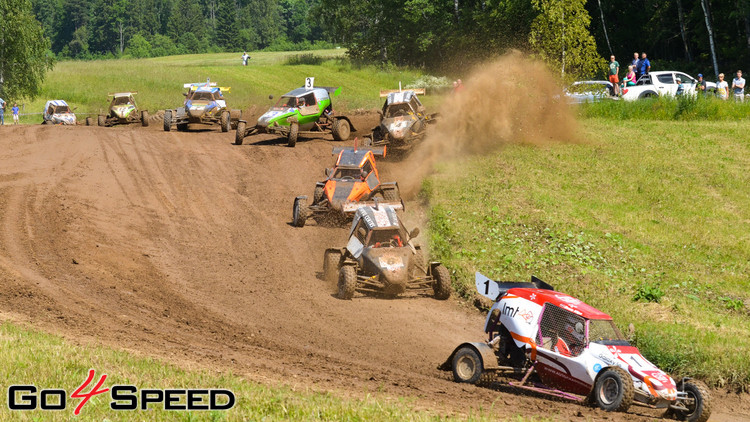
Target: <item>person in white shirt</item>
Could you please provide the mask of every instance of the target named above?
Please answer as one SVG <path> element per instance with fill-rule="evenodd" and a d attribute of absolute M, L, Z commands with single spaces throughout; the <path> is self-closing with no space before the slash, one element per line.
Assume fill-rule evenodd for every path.
<path fill-rule="evenodd" d="M 744 97 L 745 79 L 742 78 L 742 71 L 738 70 L 736 74 L 736 78 L 733 79 L 732 88 L 734 95 L 735 101 L 744 102 Z"/>
<path fill-rule="evenodd" d="M 723 100 L 727 100 L 728 99 L 728 95 L 729 89 L 728 84 L 724 79 L 725 74 L 721 73 L 717 76 L 719 77 L 719 81 L 717 83 L 717 94 L 719 98 Z"/>

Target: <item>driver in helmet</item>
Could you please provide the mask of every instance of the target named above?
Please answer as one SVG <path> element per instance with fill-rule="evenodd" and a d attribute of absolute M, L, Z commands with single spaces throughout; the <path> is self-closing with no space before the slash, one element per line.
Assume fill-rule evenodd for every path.
<path fill-rule="evenodd" d="M 563 332 L 559 336 L 554 348 L 555 351 L 565 356 L 574 357 L 580 355 L 583 351 L 585 343 L 585 329 L 583 321 L 569 321 L 565 324 Z"/>

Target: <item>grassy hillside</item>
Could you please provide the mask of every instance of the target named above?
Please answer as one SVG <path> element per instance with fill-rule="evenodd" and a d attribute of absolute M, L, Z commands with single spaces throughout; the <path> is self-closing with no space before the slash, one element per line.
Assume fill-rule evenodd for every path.
<path fill-rule="evenodd" d="M 458 288 L 468 295 L 474 292 L 473 272 L 480 271 L 493 278 L 527 280 L 533 273 L 562 291 L 577 296 L 612 315 L 626 334 L 629 323 L 634 322 L 636 341 L 646 356 L 676 375 L 693 375 L 715 384 L 747 389 L 750 383 L 750 295 L 747 290 L 750 258 L 750 146 L 746 141 L 750 122 L 689 122 L 643 121 L 622 123 L 618 120 L 587 119 L 582 122 L 584 143 L 540 147 L 517 145 L 504 149 L 501 153 L 445 167 L 424 185 L 431 204 L 432 249 L 458 276 Z"/>
<path fill-rule="evenodd" d="M 226 96 L 229 107 L 245 109 L 252 105 L 267 109 L 273 102 L 267 96 L 272 93 L 276 99 L 282 94 L 303 85 L 306 76 L 313 76 L 317 86 L 342 86 L 342 94 L 334 99 L 334 106 L 338 109 L 374 108 L 380 105 L 379 90 L 383 88 L 397 88 L 400 80 L 405 85 L 411 83 L 422 74 L 417 71 L 392 69 L 384 70 L 373 67 L 355 68 L 342 58 L 345 49 L 305 52 L 253 52 L 248 67 L 241 66 L 240 55 L 228 53 L 173 56 L 149 59 L 136 59 L 59 62 L 47 75 L 41 95 L 33 101 L 25 103 L 25 112 L 40 113 L 48 99 L 65 99 L 80 114 L 101 112 L 107 109 L 107 93 L 123 91 L 137 91 L 136 100 L 140 107 L 153 111 L 178 107 L 184 99 L 182 95 L 184 83 L 205 81 L 207 77 L 223 86 L 232 87 Z M 289 59 L 300 54 L 311 54 L 324 59 L 320 65 L 289 65 Z M 40 116 L 28 116 L 23 122 L 34 123 L 42 121 Z"/>

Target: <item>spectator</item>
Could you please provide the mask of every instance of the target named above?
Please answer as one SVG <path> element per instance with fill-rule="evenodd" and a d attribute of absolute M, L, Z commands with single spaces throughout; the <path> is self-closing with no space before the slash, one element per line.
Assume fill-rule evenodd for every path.
<path fill-rule="evenodd" d="M 719 80 L 716 87 L 719 98 L 723 100 L 727 100 L 728 99 L 728 95 L 729 89 L 728 84 L 724 79 L 725 74 L 721 73 L 718 75 L 719 79 Z"/>
<path fill-rule="evenodd" d="M 705 96 L 707 92 L 707 84 L 703 77 L 703 75 L 699 73 L 698 75 L 697 88 L 699 92 Z"/>
<path fill-rule="evenodd" d="M 609 74 L 609 82 L 613 84 L 616 96 L 620 96 L 619 83 L 619 62 L 616 61 L 614 55 L 610 55 Z"/>
<path fill-rule="evenodd" d="M 4 116 L 5 102 L 1 97 L 0 99 L 0 125 L 4 125 Z"/>
<path fill-rule="evenodd" d="M 14 125 L 20 124 L 19 123 L 19 108 L 15 102 L 12 108 L 13 119 Z"/>
<path fill-rule="evenodd" d="M 742 76 L 742 71 L 738 70 L 736 74 L 736 78 L 733 79 L 732 88 L 734 95 L 735 101 L 744 102 L 744 94 L 745 80 Z"/>
<path fill-rule="evenodd" d="M 457 86 L 456 90 L 459 92 L 463 90 L 464 88 L 464 86 L 461 79 L 457 79 Z"/>
<path fill-rule="evenodd" d="M 639 72 L 641 76 L 645 75 L 649 73 L 651 67 L 650 62 L 647 57 L 647 53 L 643 52 L 639 61 L 638 66 L 638 72 Z"/>
<path fill-rule="evenodd" d="M 250 57 L 246 52 L 243 52 L 242 58 L 243 66 L 247 66 L 248 61 Z"/>
<path fill-rule="evenodd" d="M 636 75 L 634 71 L 634 66 L 629 64 L 628 68 L 628 72 L 623 80 L 623 88 L 626 86 L 632 86 L 636 84 Z"/>
<path fill-rule="evenodd" d="M 641 76 L 639 72 L 639 56 L 638 52 L 634 52 L 634 57 L 631 63 L 633 67 L 636 79 L 635 79 L 637 83 L 637 81 L 640 77 Z"/>
<path fill-rule="evenodd" d="M 684 94 L 684 87 L 680 78 L 678 78 L 680 77 L 676 78 L 677 87 L 676 91 L 675 96 L 680 96 Z"/>
<path fill-rule="evenodd" d="M 454 80 L 453 83 L 453 85 L 452 92 L 450 93 L 455 94 L 458 90 L 458 82 Z"/>

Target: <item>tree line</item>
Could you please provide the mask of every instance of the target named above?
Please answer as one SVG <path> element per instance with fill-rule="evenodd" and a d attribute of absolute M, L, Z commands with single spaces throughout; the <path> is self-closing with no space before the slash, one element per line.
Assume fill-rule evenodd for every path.
<path fill-rule="evenodd" d="M 559 71 L 563 69 L 579 77 L 592 77 L 605 71 L 602 59 L 614 54 L 624 67 L 635 51 L 648 53 L 656 70 L 673 68 L 694 73 L 714 73 L 732 71 L 747 65 L 750 58 L 750 0 L 720 2 L 716 0 L 468 0 L 320 0 L 324 27 L 331 39 L 346 44 L 355 58 L 371 61 L 387 61 L 402 65 L 411 65 L 458 70 L 467 64 L 514 48 L 537 53 Z"/>
<path fill-rule="evenodd" d="M 150 57 L 177 54 L 268 49 L 284 50 L 308 49 L 314 46 L 327 46 L 321 26 L 309 17 L 309 11 L 317 8 L 319 0 L 32 0 L 32 10 L 50 43 L 51 51 L 59 58 L 87 59 L 127 55 L 133 57 Z"/>

